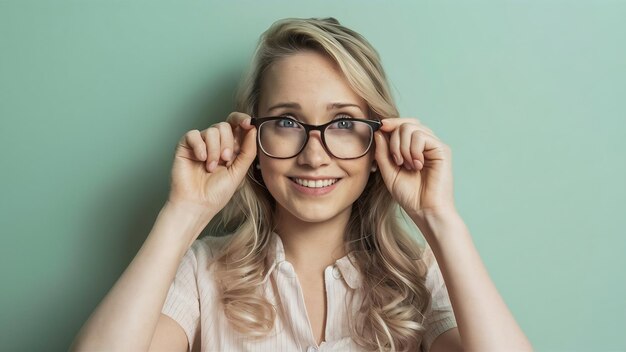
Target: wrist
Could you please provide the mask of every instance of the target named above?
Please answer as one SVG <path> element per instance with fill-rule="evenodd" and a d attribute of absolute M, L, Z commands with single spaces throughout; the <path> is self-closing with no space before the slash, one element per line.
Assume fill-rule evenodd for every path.
<path fill-rule="evenodd" d="M 178 203 L 167 201 L 159 213 L 155 225 L 159 230 L 155 231 L 155 236 L 164 237 L 177 243 L 181 243 L 185 246 L 184 251 L 188 249 L 194 241 L 213 218 L 214 214 L 206 209 L 189 203 Z"/>
<path fill-rule="evenodd" d="M 208 219 L 209 221 L 214 217 L 217 212 L 212 211 L 212 210 L 205 206 L 197 203 L 186 201 L 175 201 L 168 199 L 165 203 L 161 211 L 162 212 L 169 212 L 175 214 L 180 217 L 188 219 Z"/>
<path fill-rule="evenodd" d="M 444 236 L 448 235 L 460 227 L 466 226 L 465 225 L 463 220 L 455 208 L 448 208 L 450 209 L 427 210 L 408 214 L 424 236 L 429 242 L 432 240 L 437 240 Z"/>

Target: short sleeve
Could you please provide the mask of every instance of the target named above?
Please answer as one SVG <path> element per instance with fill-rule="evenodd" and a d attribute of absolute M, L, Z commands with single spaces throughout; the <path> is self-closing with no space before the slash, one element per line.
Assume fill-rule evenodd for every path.
<path fill-rule="evenodd" d="M 184 330 L 187 336 L 190 352 L 199 330 L 200 312 L 199 292 L 197 282 L 197 260 L 192 245 L 187 251 L 178 267 L 176 275 L 170 287 L 163 307 L 161 312 L 176 321 Z"/>
<path fill-rule="evenodd" d="M 430 253 L 430 263 L 426 278 L 426 287 L 431 291 L 432 299 L 432 303 L 431 308 L 426 315 L 425 325 L 426 329 L 422 338 L 422 343 L 421 350 L 424 352 L 429 352 L 433 342 L 440 334 L 457 326 L 456 321 L 448 293 L 443 277 L 439 267 L 431 251 Z"/>

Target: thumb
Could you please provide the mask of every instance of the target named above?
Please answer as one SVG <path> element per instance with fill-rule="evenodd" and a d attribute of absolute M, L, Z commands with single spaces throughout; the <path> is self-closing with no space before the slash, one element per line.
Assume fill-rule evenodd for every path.
<path fill-rule="evenodd" d="M 241 147 L 239 153 L 231 166 L 231 169 L 235 175 L 239 178 L 243 178 L 243 177 L 256 157 L 257 152 L 257 148 L 256 141 L 257 132 L 256 128 L 252 128 L 245 133 Z"/>
<path fill-rule="evenodd" d="M 397 173 L 397 169 L 398 167 L 391 158 L 388 146 L 388 142 L 384 135 L 378 130 L 375 134 L 375 145 L 376 143 L 375 158 L 379 169 L 384 181 L 388 186 L 393 184 L 393 181 Z"/>

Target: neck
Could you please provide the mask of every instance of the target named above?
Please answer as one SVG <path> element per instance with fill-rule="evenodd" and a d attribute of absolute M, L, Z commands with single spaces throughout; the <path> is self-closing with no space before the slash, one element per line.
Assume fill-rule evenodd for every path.
<path fill-rule="evenodd" d="M 285 259 L 293 265 L 295 270 L 306 272 L 313 271 L 317 272 L 322 271 L 328 266 L 334 264 L 336 260 L 346 255 L 345 241 L 344 237 L 351 211 L 350 208 L 333 218 L 323 222 L 315 223 L 307 222 L 293 216 L 288 212 L 283 209 L 277 213 L 277 231 L 282 241 L 285 252 Z"/>

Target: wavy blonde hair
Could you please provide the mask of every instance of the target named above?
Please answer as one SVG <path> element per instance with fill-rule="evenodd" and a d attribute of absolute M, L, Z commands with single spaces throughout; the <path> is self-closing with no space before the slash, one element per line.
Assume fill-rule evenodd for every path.
<path fill-rule="evenodd" d="M 360 310 L 361 318 L 350 317 L 352 337 L 357 344 L 368 350 L 391 351 L 402 351 L 416 348 L 424 329 L 425 314 L 431 303 L 431 294 L 425 286 L 426 265 L 422 259 L 422 249 L 402 225 L 397 212 L 401 210 L 388 191 L 379 172 L 374 172 L 370 177 L 363 193 L 353 205 L 345 240 L 348 251 L 354 255 L 354 264 L 363 275 L 363 283 L 360 289 L 364 300 Z M 277 314 L 275 308 L 263 295 L 264 275 L 269 271 L 267 258 L 271 253 L 271 235 L 275 227 L 274 219 L 275 201 L 263 185 L 261 173 L 252 166 L 242 184 L 231 200 L 210 225 L 234 234 L 215 260 L 217 266 L 216 277 L 220 285 L 220 300 L 227 318 L 237 331 L 249 337 L 264 337 L 272 332 Z M 256 117 L 263 73 L 275 61 L 303 50 L 314 50 L 331 58 L 338 66 L 355 92 L 368 103 L 370 118 L 397 118 L 398 114 L 377 52 L 361 35 L 343 26 L 335 18 L 315 19 L 301 19 L 290 18 L 276 21 L 261 36 L 250 70 L 241 82 L 236 101 L 236 110 Z"/>

